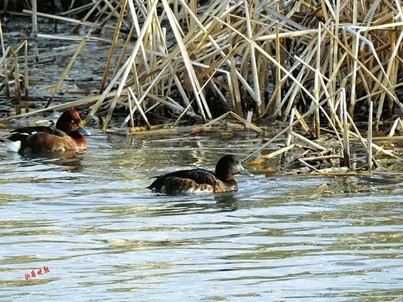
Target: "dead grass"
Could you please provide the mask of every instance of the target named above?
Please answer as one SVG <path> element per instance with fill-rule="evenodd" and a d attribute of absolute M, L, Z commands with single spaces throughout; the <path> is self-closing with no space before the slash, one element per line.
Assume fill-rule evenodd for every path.
<path fill-rule="evenodd" d="M 358 138 L 368 151 L 368 170 L 377 165 L 371 149 L 393 156 L 372 142 L 372 124 L 376 130 L 388 119 L 393 125 L 393 131 L 401 130 L 403 71 L 403 13 L 399 1 L 380 0 L 371 2 L 343 1 L 214 1 L 153 0 L 142 2 L 134 0 L 96 1 L 82 20 L 75 20 L 61 16 L 46 16 L 76 24 L 75 33 L 84 25 L 93 29 L 82 40 L 56 85 L 55 90 L 69 72 L 85 41 L 96 38 L 101 31 L 112 32 L 109 53 L 103 62 L 104 70 L 99 94 L 66 104 L 49 106 L 45 111 L 79 105 L 90 108 L 86 121 L 92 120 L 101 108 L 107 108 L 103 126 L 106 131 L 117 107 L 126 109 L 127 115 L 121 127 L 136 129 L 135 116 L 149 129 L 155 126 L 149 118 L 149 114 L 176 116 L 176 123 L 186 116 L 200 119 L 208 129 L 212 122 L 227 116 L 228 112 L 242 119 L 241 124 L 258 132 L 256 124 L 275 120 L 290 121 L 290 125 L 277 135 L 287 134 L 284 155 L 295 139 L 301 139 L 293 128 L 308 129 L 319 140 L 325 127 L 333 132 L 340 146 L 341 165 L 351 169 L 350 138 Z M 24 41 L 17 50 L 6 49 L 2 42 L 3 56 L 0 62 L 2 72 L 1 87 L 9 97 L 12 86 L 16 98 L 29 92 L 27 81 L 29 71 L 26 65 L 23 74 L 17 59 L 28 47 Z M 361 135 L 356 124 L 358 114 L 369 124 L 367 139 Z M 306 142 L 312 148 L 322 149 Z M 45 38 L 38 32 L 38 38 Z"/>

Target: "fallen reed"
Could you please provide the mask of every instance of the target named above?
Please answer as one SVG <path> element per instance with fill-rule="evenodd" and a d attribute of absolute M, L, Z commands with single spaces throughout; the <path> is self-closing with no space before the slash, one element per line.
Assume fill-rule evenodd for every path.
<path fill-rule="evenodd" d="M 371 137 L 365 143 L 359 131 L 359 122 L 369 125 L 366 130 L 379 129 L 385 122 L 394 120 L 395 129 L 401 127 L 403 72 L 403 15 L 399 1 L 381 0 L 363 6 L 361 2 L 347 0 L 274 2 L 266 1 L 216 1 L 151 0 L 142 2 L 133 0 L 105 0 L 84 6 L 88 13 L 80 20 L 59 16 L 46 15 L 46 17 L 76 24 L 73 32 L 77 34 L 82 26 L 90 27 L 54 88 L 59 87 L 71 69 L 84 43 L 89 40 L 110 45 L 109 52 L 102 63 L 103 73 L 98 95 L 77 102 L 90 108 L 86 120 L 92 120 L 101 110 L 104 114 L 103 129 L 107 129 L 113 119 L 115 108 L 123 108 L 127 115 L 120 127 L 136 130 L 139 125 L 150 129 L 159 123 L 150 116 L 175 117 L 175 125 L 190 118 L 205 123 L 204 128 L 210 127 L 211 121 L 230 116 L 245 117 L 244 126 L 260 129 L 256 124 L 264 125 L 275 120 L 290 121 L 283 155 L 288 152 L 293 140 L 303 138 L 293 128 L 308 129 L 315 139 L 320 139 L 324 130 L 330 130 L 339 143 L 341 165 L 351 169 L 350 139 L 357 136 L 368 151 L 368 170 L 372 167 L 373 159 Z M 48 103 L 50 110 L 58 107 Z M 309 165 L 306 160 L 299 159 L 305 165 Z M 38 38 L 45 38 L 38 32 Z M 105 33 L 100 40 L 99 33 Z"/>

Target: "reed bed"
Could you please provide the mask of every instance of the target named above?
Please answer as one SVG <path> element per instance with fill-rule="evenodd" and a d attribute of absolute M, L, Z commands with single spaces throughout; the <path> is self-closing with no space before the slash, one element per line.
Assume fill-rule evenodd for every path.
<path fill-rule="evenodd" d="M 391 125 L 391 135 L 402 131 L 403 93 L 403 14 L 400 1 L 382 0 L 366 2 L 340 0 L 328 1 L 215 1 L 151 0 L 147 1 L 127 0 L 104 0 L 86 6 L 87 14 L 80 20 L 59 16 L 46 16 L 75 24 L 73 33 L 77 34 L 82 26 L 91 28 L 80 43 L 56 86 L 60 85 L 71 68 L 85 41 L 97 41 L 101 32 L 107 37 L 97 42 L 110 44 L 109 53 L 101 63 L 104 68 L 98 94 L 74 102 L 89 109 L 86 120 L 91 120 L 101 111 L 104 115 L 102 127 L 105 131 L 113 120 L 117 107 L 127 114 L 119 127 L 136 132 L 158 128 L 159 117 L 168 117 L 174 120 L 173 126 L 187 124 L 191 121 L 201 123 L 201 128 L 193 127 L 189 132 L 206 129 L 222 119 L 232 119 L 263 136 L 262 126 L 275 121 L 289 122 L 289 126 L 274 137 L 284 135 L 285 145 L 274 155 L 283 156 L 300 142 L 307 148 L 319 153 L 313 156 L 310 152 L 297 160 L 300 164 L 314 171 L 318 169 L 309 164 L 313 157 L 331 161 L 338 160 L 341 166 L 352 169 L 351 140 L 358 140 L 367 150 L 367 170 L 377 166 L 372 149 L 392 158 L 396 155 L 373 143 L 372 131 L 377 131 L 386 124 Z M 337 155 L 312 140 L 321 140 L 324 133 L 333 135 L 339 146 Z M 2 70 L 13 57 L 3 50 Z M 14 61 L 11 68 L 16 76 L 18 62 Z M 21 88 L 21 80 L 15 87 L 16 95 Z M 48 111 L 68 104 L 49 106 Z M 312 139 L 304 139 L 303 133 L 309 133 Z M 41 14 L 31 11 L 24 11 L 35 16 Z M 365 139 L 361 133 L 364 129 L 368 133 Z M 261 157 L 261 163 L 271 156 Z M 5 77 L 3 82 L 6 86 L 9 81 Z M 45 38 L 38 33 L 38 38 Z"/>

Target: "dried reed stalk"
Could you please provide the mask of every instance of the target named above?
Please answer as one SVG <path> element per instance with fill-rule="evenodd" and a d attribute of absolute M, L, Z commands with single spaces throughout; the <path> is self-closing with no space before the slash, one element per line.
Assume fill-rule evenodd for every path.
<path fill-rule="evenodd" d="M 205 123 L 231 111 L 252 126 L 255 118 L 264 123 L 267 118 L 289 121 L 289 125 L 284 132 L 293 133 L 292 127 L 299 123 L 317 138 L 321 136 L 322 128 L 330 126 L 336 135 L 343 153 L 344 166 L 350 167 L 350 127 L 356 128 L 354 121 L 355 114 L 363 109 L 366 113 L 373 107 L 375 129 L 384 120 L 390 119 L 394 112 L 403 112 L 403 105 L 397 94 L 403 74 L 403 24 L 401 2 L 394 0 L 377 0 L 370 6 L 363 6 L 360 2 L 343 0 L 278 3 L 263 1 L 246 2 L 213 0 L 206 6 L 199 2 L 182 0 L 166 1 L 106 0 L 96 1 L 82 20 L 40 13 L 36 15 L 92 27 L 92 33 L 104 31 L 103 39 L 89 34 L 85 39 L 99 43 L 110 43 L 111 47 L 105 61 L 104 71 L 100 87 L 102 94 L 86 104 L 93 106 L 86 119 L 90 120 L 101 107 L 107 105 L 109 109 L 104 127 L 108 127 L 115 105 L 126 106 L 130 112 L 122 125 L 133 124 L 133 114 L 139 114 L 148 128 L 152 126 L 147 116 L 150 111 L 163 114 L 168 111 L 177 115 L 176 123 L 186 115 L 201 116 Z M 74 39 L 73 37 L 47 36 L 38 33 L 38 38 Z M 213 112 L 223 103 L 227 109 L 214 115 Z M 7 59 L 2 59 L 0 66 L 8 73 Z M 8 89 L 11 78 L 5 77 L 2 85 Z M 16 78 L 18 63 L 14 59 L 12 69 Z M 3 57 L 12 53 L 2 45 Z M 214 91 L 214 98 L 207 98 L 210 91 Z M 368 156 L 368 162 L 374 162 L 373 156 Z M 369 141 L 367 147 L 377 149 Z M 97 20 L 89 23 L 90 18 Z M 314 125 L 312 130 L 308 124 Z"/>
<path fill-rule="evenodd" d="M 369 113 L 368 118 L 368 122 L 367 141 L 367 147 L 368 145 L 367 154 L 367 160 L 368 170 L 370 173 L 373 167 L 372 154 L 372 125 L 373 119 L 372 121 L 373 111 L 373 104 L 374 103 L 370 102 Z"/>
<path fill-rule="evenodd" d="M 254 115 L 264 118 L 264 114 L 289 119 L 292 107 L 301 103 L 308 107 L 341 88 L 348 92 L 348 108 L 350 115 L 354 115 L 356 104 L 366 100 L 364 92 L 372 99 L 377 113 L 375 123 L 380 123 L 386 98 L 390 111 L 395 107 L 403 108 L 402 104 L 396 99 L 394 91 L 400 68 L 403 63 L 400 53 L 403 36 L 401 29 L 403 23 L 397 21 L 401 8 L 396 1 L 380 0 L 366 9 L 346 0 L 339 0 L 334 3 L 323 1 L 306 5 L 299 2 L 287 4 L 280 13 L 276 3 L 254 2 L 211 1 L 207 7 L 194 1 L 186 2 L 182 0 L 173 1 L 171 7 L 167 1 L 142 3 L 132 0 L 117 1 L 107 0 L 102 7 L 97 1 L 82 20 L 43 14 L 38 15 L 101 29 L 114 30 L 110 52 L 106 60 L 101 92 L 107 83 L 117 80 L 107 78 L 114 54 L 120 52 L 121 56 L 113 74 L 118 74 L 119 66 L 127 68 L 119 81 L 119 95 L 123 88 L 134 86 L 134 94 L 141 94 L 152 80 L 153 72 L 164 68 L 169 63 L 168 76 L 163 76 L 153 89 L 153 94 L 168 95 L 177 90 L 189 107 L 189 97 L 194 99 L 197 110 L 204 119 L 211 119 L 211 104 L 207 104 L 205 96 L 206 83 L 214 81 L 213 89 L 217 92 L 221 102 L 227 102 L 231 110 L 242 116 L 242 108 L 252 102 Z M 337 100 L 328 101 L 332 121 L 337 123 Z M 133 46 L 121 30 L 122 24 L 138 37 Z M 276 89 L 267 104 L 265 92 L 273 78 Z M 316 137 L 320 135 L 319 107 L 314 117 Z M 133 47 L 142 50 L 132 52 L 129 65 L 122 55 Z M 145 100 L 143 107 L 154 107 L 154 100 Z M 87 21 L 93 15 L 97 15 L 98 21 L 93 23 Z M 115 26 L 106 26 L 105 20 L 115 21 Z M 386 15 L 382 7 L 390 7 Z M 327 77 L 323 86 L 318 82 Z M 129 102 L 127 97 L 120 102 Z M 387 69 L 382 68 L 386 61 Z M 136 72 L 131 71 L 135 64 Z"/>

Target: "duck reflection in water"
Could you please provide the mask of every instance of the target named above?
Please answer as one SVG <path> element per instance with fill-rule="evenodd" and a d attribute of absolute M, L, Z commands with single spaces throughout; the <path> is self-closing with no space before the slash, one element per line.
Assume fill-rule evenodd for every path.
<path fill-rule="evenodd" d="M 23 160 L 25 161 L 21 161 L 21 156 L 19 160 L 20 162 L 20 166 L 46 165 L 50 165 L 62 167 L 63 171 L 74 172 L 81 172 L 83 169 L 82 160 L 85 154 L 83 153 L 69 152 L 65 152 L 62 157 L 56 154 L 48 154 L 45 156 L 40 156 L 33 154 L 21 154 Z"/>

